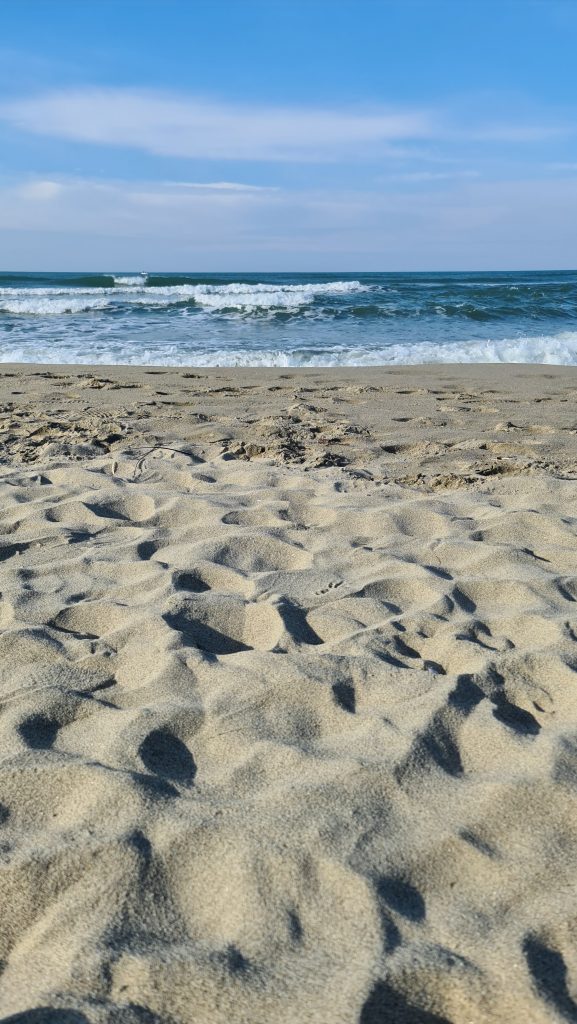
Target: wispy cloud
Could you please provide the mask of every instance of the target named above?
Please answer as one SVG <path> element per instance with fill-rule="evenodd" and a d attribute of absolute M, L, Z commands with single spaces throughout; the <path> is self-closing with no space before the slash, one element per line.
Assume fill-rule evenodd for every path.
<path fill-rule="evenodd" d="M 424 184 L 436 182 L 445 182 L 472 179 L 480 177 L 480 172 L 476 170 L 456 170 L 434 171 L 426 170 L 402 173 L 391 175 L 387 178 L 381 178 L 380 181 L 399 181 L 417 184 Z"/>
<path fill-rule="evenodd" d="M 62 183 L 50 180 L 31 180 L 20 185 L 17 191 L 22 198 L 30 200 L 43 202 L 52 200 L 59 196 L 63 190 Z"/>
<path fill-rule="evenodd" d="M 85 89 L 55 92 L 0 104 L 0 118 L 25 131 L 37 134 L 101 144 L 138 148 L 158 155 L 197 158 L 249 160 L 328 160 L 340 158 L 351 149 L 373 147 L 402 140 L 425 138 L 433 134 L 433 117 L 425 111 L 379 110 L 365 111 L 233 105 L 166 93 L 124 88 L 120 89 Z"/>
<path fill-rule="evenodd" d="M 267 186 L 242 183 L 221 181 L 205 183 L 197 182 L 165 182 L 166 185 L 184 189 L 195 189 L 215 191 L 240 192 L 262 192 L 279 191 L 278 186 Z"/>

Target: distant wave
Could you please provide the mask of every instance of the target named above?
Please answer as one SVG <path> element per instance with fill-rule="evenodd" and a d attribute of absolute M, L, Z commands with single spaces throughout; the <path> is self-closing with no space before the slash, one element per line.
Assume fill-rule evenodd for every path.
<path fill-rule="evenodd" d="M 122 302 L 140 306 L 148 305 L 153 306 L 192 302 L 201 306 L 220 310 L 237 309 L 245 311 L 278 308 L 292 308 L 305 306 L 315 300 L 316 296 L 346 294 L 366 290 L 359 281 L 336 281 L 328 283 L 307 283 L 296 285 L 277 285 L 264 283 L 250 284 L 239 283 L 213 284 L 145 285 L 145 278 L 134 276 L 116 277 L 114 286 L 58 288 L 0 288 L 0 312 L 44 316 L 83 312 L 95 309 L 113 308 Z"/>
<path fill-rule="evenodd" d="M 220 314 L 248 316 L 281 313 L 291 314 L 313 307 L 316 318 L 361 320 L 397 318 L 401 320 L 471 321 L 482 324 L 503 321 L 514 323 L 522 316 L 541 322 L 577 320 L 576 290 L 574 285 L 558 282 L 549 290 L 538 284 L 497 285 L 491 282 L 484 284 L 457 281 L 451 288 L 444 280 L 435 284 L 435 293 L 424 291 L 434 287 L 428 282 L 408 280 L 403 288 L 355 280 L 337 280 L 326 282 L 281 283 L 236 281 L 208 283 L 168 277 L 132 274 L 75 277 L 64 286 L 46 286 L 47 278 L 38 278 L 33 285 L 0 287 L 0 314 L 41 317 L 88 313 L 96 309 L 116 313 L 120 307 L 155 310 L 172 306 L 186 306 Z M 0 282 L 21 280 L 15 275 L 1 275 Z M 355 295 L 365 294 L 368 300 L 358 302 Z"/>
<path fill-rule="evenodd" d="M 147 284 L 147 274 L 139 274 L 137 275 L 115 275 L 113 279 L 115 285 L 122 286 L 142 286 Z"/>

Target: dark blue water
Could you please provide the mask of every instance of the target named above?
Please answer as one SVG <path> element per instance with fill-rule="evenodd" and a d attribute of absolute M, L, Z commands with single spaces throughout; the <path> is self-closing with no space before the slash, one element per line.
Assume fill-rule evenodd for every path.
<path fill-rule="evenodd" d="M 435 362 L 524 362 L 577 364 L 577 272 L 366 274 L 166 274 L 126 272 L 82 274 L 0 274 L 0 361 L 190 365 L 316 366 Z"/>

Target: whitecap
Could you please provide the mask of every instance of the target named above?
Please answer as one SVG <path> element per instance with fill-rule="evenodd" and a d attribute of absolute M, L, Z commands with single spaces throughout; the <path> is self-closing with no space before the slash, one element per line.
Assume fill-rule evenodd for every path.
<path fill-rule="evenodd" d="M 102 309 L 108 305 L 108 300 L 104 298 L 91 298 L 84 295 L 77 298 L 73 297 L 59 298 L 38 297 L 21 299 L 8 299 L 0 298 L 0 311 L 17 315 L 31 315 L 35 316 L 58 315 L 85 312 L 94 309 Z"/>
<path fill-rule="evenodd" d="M 146 284 L 147 276 L 146 272 L 135 275 L 113 275 L 113 279 L 116 286 L 138 286 L 142 287 Z"/>

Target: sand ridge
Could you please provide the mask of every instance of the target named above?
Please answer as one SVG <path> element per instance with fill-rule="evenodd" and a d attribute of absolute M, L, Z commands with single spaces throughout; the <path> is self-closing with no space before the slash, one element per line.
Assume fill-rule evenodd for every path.
<path fill-rule="evenodd" d="M 449 1024 L 577 1020 L 576 892 L 577 676 L 577 458 L 571 401 L 577 374 L 530 368 L 428 368 L 343 374 L 213 373 L 10 367 L 3 378 L 4 444 L 0 473 L 0 1007 L 5 1019 L 19 1022 L 233 1024 Z M 292 400 L 317 408 L 314 431 Z M 443 424 L 430 422 L 442 391 Z"/>

